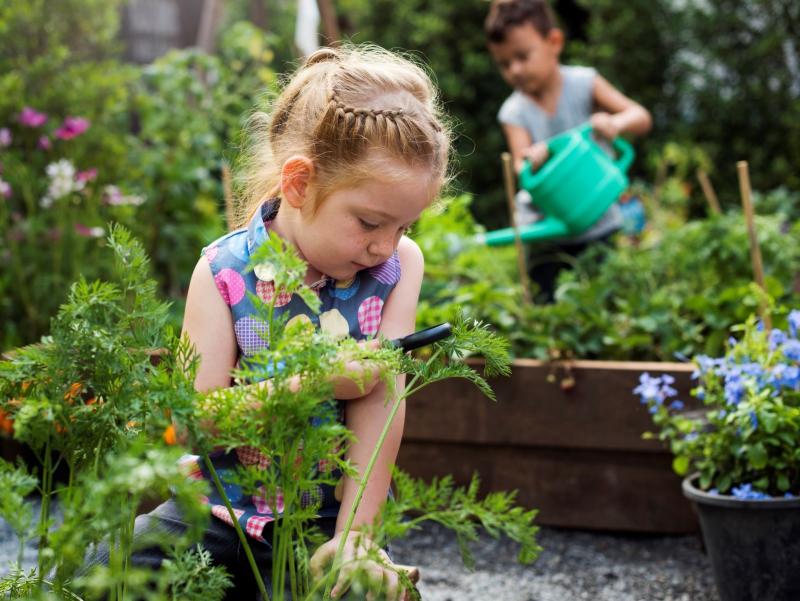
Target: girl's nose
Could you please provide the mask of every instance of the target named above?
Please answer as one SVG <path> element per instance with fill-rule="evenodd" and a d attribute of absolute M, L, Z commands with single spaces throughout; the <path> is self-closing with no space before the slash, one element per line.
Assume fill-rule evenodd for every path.
<path fill-rule="evenodd" d="M 384 260 L 388 259 L 394 251 L 395 247 L 395 241 L 393 237 L 389 236 L 383 236 L 378 239 L 372 241 L 368 247 L 368 252 L 372 255 Z"/>

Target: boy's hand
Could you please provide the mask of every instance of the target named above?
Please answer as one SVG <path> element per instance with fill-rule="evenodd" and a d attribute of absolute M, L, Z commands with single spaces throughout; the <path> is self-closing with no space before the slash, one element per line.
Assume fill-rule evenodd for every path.
<path fill-rule="evenodd" d="M 410 597 L 401 585 L 398 572 L 401 568 L 393 564 L 384 550 L 378 547 L 366 536 L 360 532 L 354 531 L 349 533 L 342 556 L 342 564 L 337 581 L 331 592 L 332 598 L 340 598 L 347 590 L 355 575 L 365 575 L 369 584 L 369 591 L 366 597 L 367 601 L 375 601 L 379 598 L 389 601 L 404 601 Z M 319 547 L 310 560 L 310 569 L 313 578 L 318 581 L 324 576 L 324 569 L 333 562 L 340 540 L 340 534 Z M 380 591 L 382 596 L 376 597 L 376 591 Z"/>
<path fill-rule="evenodd" d="M 523 153 L 524 158 L 526 158 L 531 162 L 533 169 L 538 169 L 549 157 L 549 150 L 546 143 L 542 142 L 538 142 L 525 149 Z"/>
<path fill-rule="evenodd" d="M 590 119 L 590 123 L 594 132 L 595 132 L 607 140 L 612 141 L 622 132 L 614 116 L 605 112 L 599 112 L 592 115 Z"/>

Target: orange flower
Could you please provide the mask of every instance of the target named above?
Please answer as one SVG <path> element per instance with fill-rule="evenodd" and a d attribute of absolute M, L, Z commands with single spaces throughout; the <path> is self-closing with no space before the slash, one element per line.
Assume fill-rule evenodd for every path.
<path fill-rule="evenodd" d="M 54 426 L 55 428 L 56 433 L 61 434 L 67 432 L 67 428 L 59 423 L 57 421 Z"/>
<path fill-rule="evenodd" d="M 64 395 L 64 399 L 67 403 L 71 404 L 78 396 L 81 392 L 83 385 L 79 382 L 74 382 L 70 387 Z"/>
<path fill-rule="evenodd" d="M 90 406 L 95 404 L 97 401 L 98 400 L 94 397 L 92 397 L 85 402 L 85 404 Z"/>
<path fill-rule="evenodd" d="M 23 393 L 27 391 L 31 385 L 31 381 L 23 381 L 21 385 L 21 389 Z"/>
<path fill-rule="evenodd" d="M 0 409 L 0 431 L 12 436 L 14 430 L 13 426 L 14 422 L 12 418 L 4 411 Z"/>
<path fill-rule="evenodd" d="M 131 420 L 126 423 L 126 427 L 127 429 L 131 429 L 136 427 L 138 426 L 138 422 L 134 420 Z"/>
<path fill-rule="evenodd" d="M 177 443 L 177 439 L 174 425 L 170 424 L 165 430 L 163 434 L 163 439 L 167 445 L 174 445 Z"/>

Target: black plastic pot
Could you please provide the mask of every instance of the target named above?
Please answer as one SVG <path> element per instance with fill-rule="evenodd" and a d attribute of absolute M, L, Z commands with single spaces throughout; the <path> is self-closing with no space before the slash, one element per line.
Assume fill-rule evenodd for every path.
<path fill-rule="evenodd" d="M 800 498 L 777 498 L 762 500 L 741 500 L 731 496 L 708 494 L 693 485 L 694 476 L 683 480 L 683 492 L 696 506 L 706 547 L 711 561 L 716 585 L 721 601 L 800 601 Z"/>

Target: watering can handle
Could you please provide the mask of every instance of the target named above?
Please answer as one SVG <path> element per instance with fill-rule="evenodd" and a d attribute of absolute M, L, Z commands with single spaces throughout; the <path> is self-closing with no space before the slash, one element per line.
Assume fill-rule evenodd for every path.
<path fill-rule="evenodd" d="M 611 142 L 612 146 L 616 151 L 618 155 L 614 162 L 618 169 L 624 173 L 628 171 L 635 157 L 635 152 L 631 144 L 622 137 L 618 136 Z M 591 123 L 587 123 L 579 127 L 581 135 L 589 140 L 592 130 Z"/>

